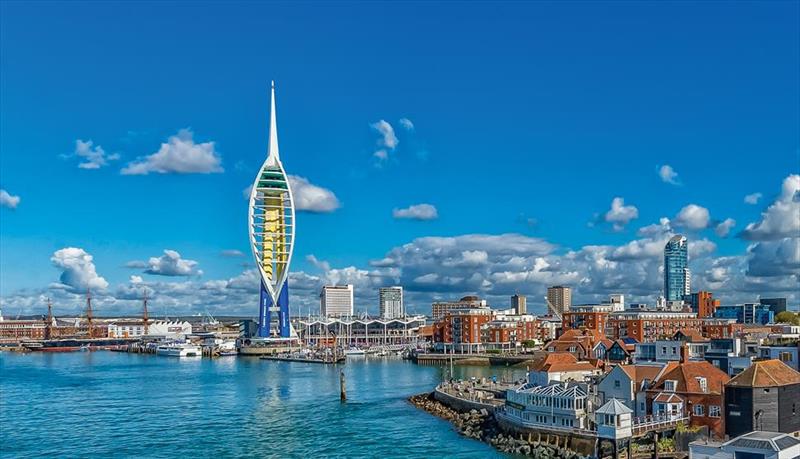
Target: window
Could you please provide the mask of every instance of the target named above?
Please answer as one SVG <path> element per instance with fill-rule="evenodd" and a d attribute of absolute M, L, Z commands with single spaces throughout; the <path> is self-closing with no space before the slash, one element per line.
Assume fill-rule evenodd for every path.
<path fill-rule="evenodd" d="M 707 383 L 707 379 L 704 377 L 698 377 L 696 378 L 699 384 L 701 392 L 706 393 L 708 392 Z"/>
<path fill-rule="evenodd" d="M 676 387 L 676 381 L 674 380 L 666 380 L 664 384 L 664 390 L 668 392 L 674 392 Z"/>
<path fill-rule="evenodd" d="M 693 412 L 695 416 L 704 416 L 704 405 L 699 404 L 695 404 L 697 405 L 694 405 Z"/>
<path fill-rule="evenodd" d="M 640 405 L 640 412 L 641 410 L 643 414 L 644 413 L 646 409 L 645 402 L 641 402 Z"/>
<path fill-rule="evenodd" d="M 720 417 L 720 406 L 714 405 L 709 405 L 709 417 L 713 417 L 717 418 Z"/>
<path fill-rule="evenodd" d="M 616 388 L 620 388 L 621 385 L 619 380 L 615 380 L 614 383 L 614 387 Z"/>
<path fill-rule="evenodd" d="M 793 362 L 792 353 L 788 352 L 780 352 L 779 355 L 779 359 L 784 362 Z"/>
<path fill-rule="evenodd" d="M 667 353 L 667 348 L 668 347 L 664 346 L 662 348 L 662 353 L 665 354 Z"/>

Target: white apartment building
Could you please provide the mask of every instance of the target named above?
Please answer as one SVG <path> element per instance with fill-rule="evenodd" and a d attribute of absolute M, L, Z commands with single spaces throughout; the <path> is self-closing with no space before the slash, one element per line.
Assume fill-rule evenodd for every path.
<path fill-rule="evenodd" d="M 381 319 L 393 319 L 405 317 L 405 312 L 403 300 L 403 288 L 399 286 L 394 286 L 392 287 L 383 287 L 379 289 L 379 307 Z"/>
<path fill-rule="evenodd" d="M 352 284 L 341 286 L 323 286 L 320 296 L 320 315 L 323 317 L 349 317 L 354 315 L 354 292 Z"/>

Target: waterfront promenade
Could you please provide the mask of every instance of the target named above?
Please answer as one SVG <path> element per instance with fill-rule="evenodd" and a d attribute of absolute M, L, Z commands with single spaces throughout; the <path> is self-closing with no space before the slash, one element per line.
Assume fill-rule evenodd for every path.
<path fill-rule="evenodd" d="M 0 457 L 188 457 L 432 457 L 436 445 L 444 445 L 459 458 L 481 458 L 504 457 L 489 445 L 459 435 L 448 422 L 425 413 L 406 402 L 409 396 L 429 390 L 441 381 L 443 368 L 417 365 L 397 358 L 352 359 L 343 368 L 347 377 L 348 403 L 339 402 L 339 367 L 232 357 L 181 359 L 113 352 L 60 354 L 0 354 Z M 498 379 L 515 377 L 509 369 L 481 367 L 456 367 L 456 378 L 489 377 L 496 373 Z M 47 441 L 42 441 L 41 432 L 48 432 Z M 378 417 L 392 422 L 375 423 Z"/>

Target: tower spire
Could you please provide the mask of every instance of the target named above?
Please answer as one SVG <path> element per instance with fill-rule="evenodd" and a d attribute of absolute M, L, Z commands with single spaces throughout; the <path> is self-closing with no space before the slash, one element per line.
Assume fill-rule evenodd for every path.
<path fill-rule="evenodd" d="M 280 162 L 277 132 L 276 112 L 275 91 L 274 79 L 271 84 L 271 102 L 269 135 L 268 156 L 267 162 L 270 166 Z"/>

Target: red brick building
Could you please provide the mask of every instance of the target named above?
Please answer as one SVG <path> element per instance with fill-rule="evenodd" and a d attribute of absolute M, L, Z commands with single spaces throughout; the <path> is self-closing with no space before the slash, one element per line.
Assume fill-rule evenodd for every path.
<path fill-rule="evenodd" d="M 699 334 L 703 332 L 704 319 L 698 319 L 696 313 L 686 312 L 654 311 L 629 311 L 614 313 L 610 315 L 606 332 L 609 338 L 616 340 L 630 336 L 641 342 L 650 342 L 660 339 L 670 339 L 678 330 L 696 330 Z"/>
<path fill-rule="evenodd" d="M 539 328 L 538 323 L 531 315 L 525 318 L 519 316 L 504 320 L 493 320 L 484 325 L 482 331 L 482 342 L 487 349 L 509 349 L 514 348 L 526 341 L 537 339 L 539 335 Z"/>
<path fill-rule="evenodd" d="M 482 327 L 495 318 L 493 311 L 488 308 L 472 308 L 470 309 L 454 309 L 446 312 L 444 316 L 434 324 L 433 336 L 435 345 L 446 351 L 451 350 L 455 352 L 478 352 L 482 350 Z"/>
<path fill-rule="evenodd" d="M 699 318 L 706 318 L 713 317 L 716 310 L 721 304 L 719 299 L 714 299 L 712 293 L 707 291 L 700 291 L 691 294 L 691 298 L 692 310 L 697 313 Z"/>
<path fill-rule="evenodd" d="M 609 316 L 609 312 L 601 311 L 570 311 L 562 314 L 562 328 L 563 332 L 572 329 L 578 330 L 583 329 L 588 329 L 596 331 L 602 334 L 605 333 L 606 324 Z"/>
<path fill-rule="evenodd" d="M 670 362 L 662 369 L 653 385 L 646 391 L 646 401 L 650 413 L 655 414 L 673 413 L 679 416 L 689 415 L 689 426 L 707 426 L 711 435 L 718 438 L 723 438 L 725 433 L 723 409 L 724 403 L 724 386 L 730 378 L 727 374 L 706 361 L 688 361 L 684 359 L 678 362 Z M 683 356 L 687 352 L 684 346 L 682 350 Z"/>

